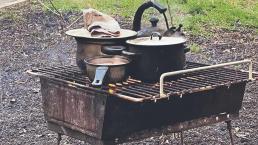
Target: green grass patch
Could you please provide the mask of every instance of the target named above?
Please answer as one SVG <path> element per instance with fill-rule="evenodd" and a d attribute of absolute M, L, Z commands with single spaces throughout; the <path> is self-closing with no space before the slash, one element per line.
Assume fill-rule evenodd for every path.
<path fill-rule="evenodd" d="M 5 10 L 1 10 L 0 13 L 0 19 L 5 19 L 15 21 L 13 22 L 17 23 L 21 21 L 23 21 L 23 19 L 21 15 L 20 15 L 18 11 L 11 11 Z"/>
<path fill-rule="evenodd" d="M 106 13 L 112 14 L 116 14 L 120 15 L 124 17 L 131 17 L 139 6 L 143 3 L 143 0 L 129 0 L 131 1 L 125 0 L 53 0 L 53 3 L 57 9 L 64 11 L 79 11 L 86 8 L 94 8 Z M 51 7 L 47 0 L 46 2 L 48 6 Z"/>
<path fill-rule="evenodd" d="M 186 14 L 184 18 L 184 22 L 186 26 L 192 33 L 196 34 L 201 33 L 205 33 L 205 34 L 209 33 L 211 29 L 216 28 L 223 28 L 230 29 L 234 28 L 236 24 L 235 22 L 239 19 L 242 26 L 254 27 L 258 28 L 258 7 L 257 3 L 248 5 L 248 2 L 246 5 L 242 5 L 242 1 L 232 0 L 225 1 L 223 0 L 206 0 L 204 1 L 200 0 L 198 3 L 197 0 L 188 0 L 185 4 L 181 5 L 182 11 Z"/>
<path fill-rule="evenodd" d="M 190 47 L 190 51 L 193 53 L 200 53 L 202 50 L 201 46 L 197 45 L 199 44 L 194 43 L 189 46 Z"/>
<path fill-rule="evenodd" d="M 214 29 L 219 28 L 234 29 L 236 20 L 240 20 L 241 26 L 245 26 L 252 27 L 258 29 L 258 0 L 168 0 L 170 4 L 173 20 L 173 24 L 177 24 L 182 23 L 185 29 L 191 33 L 195 35 L 210 35 L 211 30 Z M 83 9 L 91 7 L 99 10 L 109 14 L 118 15 L 125 17 L 133 17 L 135 12 L 140 5 L 147 0 L 53 0 L 54 5 L 59 9 L 63 11 L 79 11 Z M 157 15 L 158 12 L 153 9 L 151 9 L 146 12 L 144 16 L 146 21 L 149 19 L 148 15 Z M 166 6 L 167 0 L 156 0 Z"/>

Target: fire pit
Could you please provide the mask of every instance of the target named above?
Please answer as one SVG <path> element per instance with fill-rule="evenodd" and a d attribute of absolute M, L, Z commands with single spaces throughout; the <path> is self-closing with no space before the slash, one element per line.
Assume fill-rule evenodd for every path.
<path fill-rule="evenodd" d="M 185 130 L 215 123 L 223 121 L 227 122 L 233 144 L 231 132 L 231 120 L 237 118 L 242 104 L 246 83 L 252 79 L 251 72 L 247 73 L 227 68 L 222 67 L 230 64 L 225 64 L 214 66 L 208 66 L 196 63 L 187 62 L 187 70 L 179 71 L 172 74 L 164 74 L 166 75 L 181 74 L 176 79 L 163 82 L 162 78 L 160 83 L 143 83 L 139 80 L 129 79 L 126 82 L 114 84 L 110 84 L 101 88 L 93 88 L 88 78 L 80 72 L 76 66 L 65 66 L 41 68 L 29 71 L 29 73 L 36 75 L 40 77 L 44 113 L 50 130 L 57 132 L 59 136 L 58 142 L 60 142 L 61 135 L 66 135 L 86 141 L 92 144 L 114 144 L 129 141 L 128 136 L 134 136 L 134 139 L 140 139 L 154 135 L 151 130 L 147 135 L 140 133 L 146 129 L 158 129 L 168 133 L 177 132 L 181 132 Z M 242 61 L 231 64 L 237 64 L 251 61 Z"/>

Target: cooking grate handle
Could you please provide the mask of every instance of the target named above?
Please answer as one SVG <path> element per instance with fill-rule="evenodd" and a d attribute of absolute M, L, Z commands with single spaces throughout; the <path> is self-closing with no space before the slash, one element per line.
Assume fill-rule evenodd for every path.
<path fill-rule="evenodd" d="M 171 72 L 163 73 L 160 78 L 160 98 L 164 98 L 169 97 L 168 95 L 164 93 L 164 79 L 169 76 L 180 75 L 178 74 L 183 74 L 191 72 L 199 71 L 204 70 L 215 68 L 223 67 L 233 65 L 247 63 L 249 63 L 249 78 L 247 79 L 252 80 L 253 80 L 253 68 L 252 70 L 253 66 L 252 61 L 250 59 L 246 59 L 246 60 L 237 61 L 233 62 L 225 63 L 214 65 L 201 67 L 190 69 L 183 70 Z"/>

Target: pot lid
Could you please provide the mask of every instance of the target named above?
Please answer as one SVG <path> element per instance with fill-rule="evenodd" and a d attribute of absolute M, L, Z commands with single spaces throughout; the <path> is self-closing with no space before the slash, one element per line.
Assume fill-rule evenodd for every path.
<path fill-rule="evenodd" d="M 159 34 L 161 33 L 154 32 L 150 37 L 142 37 L 130 40 L 125 41 L 127 42 L 127 44 L 142 46 L 166 46 L 173 45 L 182 44 L 186 42 L 186 38 L 184 37 L 163 37 Z M 153 37 L 156 36 L 158 37 Z"/>
<path fill-rule="evenodd" d="M 111 39 L 123 39 L 133 37 L 137 35 L 137 32 L 131 30 L 125 29 L 121 29 L 120 32 L 120 36 L 118 37 L 92 37 L 90 32 L 86 29 L 85 28 L 81 28 L 79 29 L 75 29 L 67 31 L 66 30 L 66 34 L 70 36 L 77 37 L 92 39 L 108 40 Z"/>

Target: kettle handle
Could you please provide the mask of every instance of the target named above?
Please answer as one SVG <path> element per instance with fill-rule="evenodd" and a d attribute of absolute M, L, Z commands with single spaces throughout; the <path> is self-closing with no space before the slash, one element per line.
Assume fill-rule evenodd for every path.
<path fill-rule="evenodd" d="M 134 16 L 133 25 L 133 29 L 134 31 L 138 31 L 141 30 L 141 22 L 142 16 L 145 10 L 151 7 L 154 7 L 156 9 L 165 16 L 165 12 L 167 11 L 167 8 L 166 8 L 161 5 L 157 3 L 152 1 L 148 1 L 148 2 L 143 3 L 137 10 Z M 167 21 L 166 23 L 167 27 L 169 27 Z M 166 17 L 165 18 L 166 20 Z"/>

